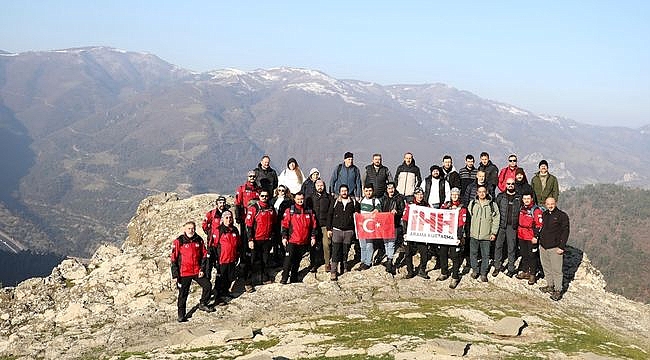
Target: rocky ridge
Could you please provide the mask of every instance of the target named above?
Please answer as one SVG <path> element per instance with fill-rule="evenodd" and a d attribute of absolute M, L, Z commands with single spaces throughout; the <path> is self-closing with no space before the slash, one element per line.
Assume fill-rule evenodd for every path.
<path fill-rule="evenodd" d="M 143 199 L 128 226 L 128 237 L 120 249 L 110 244 L 101 246 L 89 261 L 73 258 L 66 259 L 47 277 L 26 280 L 14 288 L 3 288 L 0 294 L 0 358 L 44 358 L 48 359 L 103 358 L 239 358 L 243 359 L 304 358 L 369 358 L 424 359 L 463 356 L 469 359 L 538 357 L 554 359 L 647 358 L 650 352 L 650 307 L 607 292 L 602 275 L 579 249 L 571 248 L 565 261 L 571 282 L 562 302 L 552 302 L 536 288 L 502 275 L 485 284 L 465 276 L 456 290 L 450 290 L 447 282 L 436 282 L 437 271 L 431 271 L 432 280 L 403 279 L 403 272 L 393 278 L 377 266 L 363 272 L 344 273 L 337 282 L 331 282 L 326 273 L 306 274 L 302 283 L 286 285 L 275 284 L 260 286 L 254 294 L 242 293 L 214 313 L 195 312 L 188 323 L 176 324 L 176 291 L 170 276 L 168 257 L 171 243 L 186 220 L 199 220 L 210 208 L 217 194 L 204 194 L 181 200 L 171 192 Z M 189 297 L 189 306 L 199 301 L 197 285 Z"/>

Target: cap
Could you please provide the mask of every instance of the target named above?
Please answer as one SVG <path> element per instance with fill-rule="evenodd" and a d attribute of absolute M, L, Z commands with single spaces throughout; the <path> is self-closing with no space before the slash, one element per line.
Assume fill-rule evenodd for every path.
<path fill-rule="evenodd" d="M 430 168 L 430 172 L 434 172 L 432 171 L 435 170 L 441 171 L 441 167 L 437 165 L 432 165 Z"/>
<path fill-rule="evenodd" d="M 542 166 L 542 165 L 546 165 L 548 168 L 548 164 L 547 160 L 544 159 L 540 161 L 538 165 L 538 168 Z"/>
<path fill-rule="evenodd" d="M 420 187 L 416 187 L 414 190 L 414 194 L 420 193 L 424 194 L 424 190 Z"/>
<path fill-rule="evenodd" d="M 222 201 L 224 201 L 225 203 L 226 199 L 224 196 L 218 196 L 216 200 L 217 202 Z"/>
<path fill-rule="evenodd" d="M 320 173 L 318 169 L 316 168 L 311 168 L 309 172 L 309 176 L 310 176 L 315 173 Z"/>
<path fill-rule="evenodd" d="M 451 189 L 450 192 L 452 194 L 456 193 L 460 194 L 460 189 L 459 189 L 456 187 L 455 187 Z"/>
<path fill-rule="evenodd" d="M 354 157 L 352 152 L 346 152 L 344 155 L 344 159 L 351 158 L 353 158 Z"/>

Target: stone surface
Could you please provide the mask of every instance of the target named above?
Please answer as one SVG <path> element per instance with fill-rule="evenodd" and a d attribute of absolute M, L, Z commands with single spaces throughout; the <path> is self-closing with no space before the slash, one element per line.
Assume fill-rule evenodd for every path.
<path fill-rule="evenodd" d="M 520 318 L 512 317 L 508 316 L 503 318 L 498 321 L 489 329 L 491 333 L 501 336 L 508 336 L 510 337 L 519 336 L 522 330 L 526 325 L 525 321 Z"/>

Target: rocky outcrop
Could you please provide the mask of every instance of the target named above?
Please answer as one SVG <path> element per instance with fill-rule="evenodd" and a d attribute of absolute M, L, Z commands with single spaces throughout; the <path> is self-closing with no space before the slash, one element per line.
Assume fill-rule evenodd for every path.
<path fill-rule="evenodd" d="M 477 359 L 540 355 L 549 358 L 648 357 L 650 307 L 607 292 L 602 275 L 579 249 L 569 248 L 565 268 L 569 287 L 562 301 L 554 302 L 536 288 L 502 274 L 485 284 L 464 276 L 457 289 L 450 290 L 447 282 L 434 281 L 437 271 L 432 271 L 432 280 L 404 279 L 402 272 L 392 277 L 379 266 L 366 271 L 345 273 L 334 283 L 326 273 L 306 274 L 302 283 L 286 285 L 276 283 L 259 287 L 257 292 L 249 294 L 235 289 L 236 297 L 213 313 L 195 312 L 188 323 L 176 324 L 176 291 L 171 279 L 168 260 L 171 242 L 187 220 L 200 221 L 213 204 L 216 194 L 204 194 L 181 200 L 174 194 L 161 194 L 144 199 L 128 226 L 128 237 L 121 248 L 110 245 L 100 246 L 90 260 L 66 259 L 47 277 L 30 279 L 0 292 L 0 357 L 67 359 L 86 357 L 125 358 L 139 354 L 152 358 L 205 357 L 255 359 L 358 356 L 374 357 L 387 355 L 398 359 L 464 357 Z M 189 304 L 198 302 L 198 291 L 193 287 Z"/>

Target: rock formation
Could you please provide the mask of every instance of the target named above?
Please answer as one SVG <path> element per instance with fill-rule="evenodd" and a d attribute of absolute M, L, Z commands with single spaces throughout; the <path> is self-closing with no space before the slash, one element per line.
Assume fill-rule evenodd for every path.
<path fill-rule="evenodd" d="M 167 193 L 149 197 L 142 201 L 128 226 L 128 236 L 121 248 L 110 245 L 102 245 L 89 260 L 69 258 L 56 267 L 48 277 L 30 279 L 0 292 L 0 357 L 62 359 L 89 358 L 231 358 L 250 359 L 347 357 L 354 358 L 436 359 L 463 356 L 470 359 L 536 357 L 557 359 L 644 358 L 650 357 L 650 307 L 607 292 L 602 274 L 592 266 L 586 254 L 570 247 L 565 260 L 569 288 L 561 302 L 553 302 L 536 287 L 502 274 L 485 284 L 464 276 L 456 290 L 448 289 L 448 282 L 435 282 L 438 270 L 431 270 L 432 280 L 403 279 L 403 271 L 393 277 L 377 266 L 366 271 L 345 273 L 334 283 L 326 273 L 306 274 L 302 283 L 283 285 L 276 283 L 259 287 L 255 293 L 243 293 L 235 289 L 237 296 L 213 313 L 195 312 L 188 323 L 176 323 L 176 290 L 170 275 L 169 256 L 171 244 L 186 220 L 200 221 L 213 204 L 217 194 L 203 194 L 180 200 L 176 194 Z M 198 303 L 199 287 L 195 284 L 187 306 Z"/>

